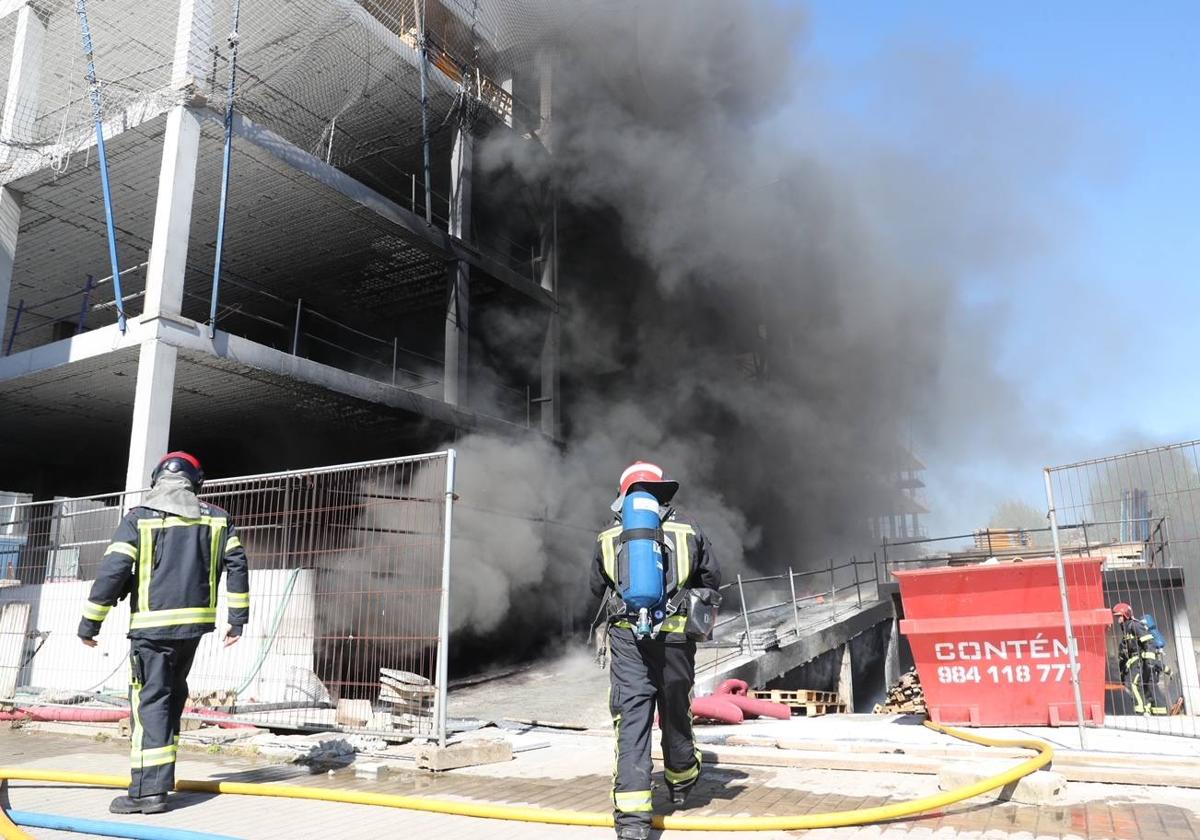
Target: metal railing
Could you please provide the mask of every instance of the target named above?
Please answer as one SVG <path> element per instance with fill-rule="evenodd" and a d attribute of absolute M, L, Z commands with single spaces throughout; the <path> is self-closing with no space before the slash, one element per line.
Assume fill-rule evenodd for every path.
<path fill-rule="evenodd" d="M 752 617 L 776 613 L 777 620 L 759 624 L 759 631 L 791 630 L 798 638 L 807 630 L 826 624 L 863 607 L 865 590 L 868 603 L 877 599 L 879 579 L 876 562 L 852 558 L 840 564 L 833 558 L 820 568 L 799 571 L 789 568 L 786 573 L 753 577 L 736 576 L 734 581 L 722 585 L 721 590 L 726 600 L 722 607 L 731 612 L 714 624 L 714 639 L 703 646 L 736 649 L 736 655 L 758 652 Z M 729 639 L 728 629 L 735 624 L 741 624 L 741 634 L 734 640 Z M 736 611 L 730 610 L 729 600 L 736 600 Z M 791 627 L 786 626 L 790 607 Z M 818 611 L 813 607 L 828 607 Z"/>

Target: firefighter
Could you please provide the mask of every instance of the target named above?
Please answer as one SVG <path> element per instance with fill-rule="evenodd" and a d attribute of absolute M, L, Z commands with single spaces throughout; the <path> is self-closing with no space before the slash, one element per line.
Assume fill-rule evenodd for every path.
<path fill-rule="evenodd" d="M 1164 702 L 1160 702 L 1159 677 L 1166 670 L 1162 662 L 1162 653 L 1156 645 L 1154 635 L 1142 621 L 1134 618 L 1131 606 L 1126 603 L 1117 603 L 1112 611 L 1117 620 L 1121 635 L 1119 647 L 1119 670 L 1121 679 L 1129 689 L 1135 700 L 1134 712 L 1138 714 L 1166 715 L 1168 711 Z"/>
<path fill-rule="evenodd" d="M 662 469 L 652 464 L 637 461 L 623 473 L 612 509 L 616 516 L 613 526 L 599 534 L 591 575 L 591 590 L 596 597 L 607 597 L 610 683 L 609 702 L 616 742 L 616 759 L 612 797 L 617 838 L 641 840 L 650 836 L 652 811 L 651 762 L 651 731 L 656 708 L 659 716 L 667 787 L 672 804 L 683 805 L 701 772 L 700 755 L 693 738 L 691 709 L 696 643 L 685 636 L 686 616 L 682 610 L 665 616 L 651 636 L 636 637 L 633 620 L 618 593 L 622 546 L 620 513 L 625 494 L 638 488 L 657 497 L 660 508 L 667 603 L 677 609 L 690 591 L 719 590 L 721 574 L 710 545 L 697 525 L 667 506 L 680 485 L 664 478 Z"/>
<path fill-rule="evenodd" d="M 121 598 L 130 595 L 130 703 L 132 716 L 131 779 L 128 794 L 112 800 L 110 812 L 122 814 L 166 812 L 168 791 L 174 789 L 176 756 L 181 718 L 188 695 L 187 678 L 201 637 L 215 629 L 218 579 L 224 570 L 229 622 L 223 643 L 227 647 L 237 642 L 248 619 L 249 603 L 247 557 L 228 513 L 197 498 L 204 477 L 199 460 L 186 452 L 172 452 L 163 457 L 152 473 L 152 488 L 141 503 L 126 513 L 106 550 L 83 612 L 77 636 L 91 648 L 108 612 Z"/>

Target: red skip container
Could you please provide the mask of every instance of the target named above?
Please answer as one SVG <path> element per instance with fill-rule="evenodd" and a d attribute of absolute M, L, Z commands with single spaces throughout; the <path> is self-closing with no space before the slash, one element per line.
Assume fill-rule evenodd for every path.
<path fill-rule="evenodd" d="M 911 646 L 930 715 L 934 722 L 985 726 L 1077 724 L 1070 674 L 1069 658 L 1054 559 L 1036 560 L 896 572 L 905 616 L 899 626 Z M 1112 616 L 1103 603 L 1102 558 L 1064 558 L 1073 630 L 1076 638 L 1084 719 L 1096 725 L 1103 724 L 1106 638 Z"/>

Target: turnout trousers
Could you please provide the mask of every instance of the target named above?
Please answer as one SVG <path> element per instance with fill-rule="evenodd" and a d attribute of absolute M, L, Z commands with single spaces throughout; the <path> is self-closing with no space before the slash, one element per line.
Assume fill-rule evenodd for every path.
<path fill-rule="evenodd" d="M 638 640 L 630 628 L 610 627 L 610 710 L 613 720 L 616 754 L 612 795 L 617 833 L 625 829 L 649 829 L 652 814 L 651 761 L 651 731 L 657 709 L 662 733 L 661 740 L 667 784 L 677 792 L 693 786 L 700 775 L 700 755 L 695 746 L 692 731 L 691 703 L 694 678 L 695 643 L 682 639 L 668 641 L 664 635 Z"/>
<path fill-rule="evenodd" d="M 166 793 L 174 789 L 176 756 L 182 715 L 188 696 L 187 679 L 200 639 L 162 640 L 131 638 L 130 664 L 131 668 L 130 701 L 132 719 L 130 796 L 137 798 Z"/>
<path fill-rule="evenodd" d="M 1158 684 L 1159 672 L 1157 658 L 1149 658 L 1142 654 L 1127 659 L 1127 684 L 1135 700 L 1134 713 L 1139 714 L 1149 714 L 1164 715 L 1169 713 Z"/>

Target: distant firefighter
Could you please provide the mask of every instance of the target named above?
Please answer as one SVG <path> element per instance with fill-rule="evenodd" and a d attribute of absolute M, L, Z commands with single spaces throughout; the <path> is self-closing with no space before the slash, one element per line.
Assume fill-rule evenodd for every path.
<path fill-rule="evenodd" d="M 1118 654 L 1120 676 L 1135 700 L 1134 712 L 1138 714 L 1166 715 L 1169 711 L 1162 699 L 1162 693 L 1158 685 L 1161 676 L 1170 674 L 1170 668 L 1165 665 L 1162 645 L 1158 636 L 1144 620 L 1134 619 L 1131 605 L 1119 602 L 1113 609 L 1121 635 Z"/>
<path fill-rule="evenodd" d="M 690 704 L 693 687 L 696 641 L 710 637 L 719 599 L 720 572 L 710 544 L 697 526 L 668 507 L 680 485 L 664 478 L 661 467 L 639 461 L 624 471 L 619 482 L 619 493 L 612 505 L 614 524 L 598 536 L 591 577 L 592 594 L 607 598 L 611 712 L 617 751 L 612 797 L 617 838 L 643 840 L 650 837 L 652 811 L 651 764 L 651 733 L 656 707 L 660 718 L 666 781 L 671 802 L 682 805 L 700 777 L 701 763 L 692 732 Z"/>
<path fill-rule="evenodd" d="M 118 600 L 130 595 L 130 702 L 132 718 L 131 781 L 127 795 L 113 799 L 109 811 L 120 814 L 156 814 L 168 810 L 167 793 L 174 788 L 176 756 L 182 715 L 188 695 L 187 679 L 201 637 L 215 629 L 218 581 L 225 572 L 229 625 L 224 640 L 225 647 L 237 642 L 249 617 L 248 560 L 228 512 L 197 499 L 204 476 L 198 459 L 183 451 L 164 455 L 152 473 L 152 487 L 143 501 L 124 516 L 107 548 L 83 612 L 77 635 L 91 648 L 106 616 Z"/>

